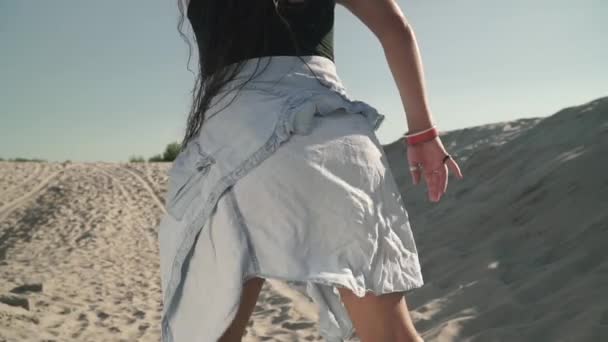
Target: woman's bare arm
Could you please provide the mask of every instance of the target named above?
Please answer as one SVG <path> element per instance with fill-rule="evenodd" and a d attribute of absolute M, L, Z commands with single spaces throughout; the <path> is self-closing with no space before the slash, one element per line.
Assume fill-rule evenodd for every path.
<path fill-rule="evenodd" d="M 414 32 L 395 0 L 336 0 L 337 3 L 342 5 L 362 21 L 374 34 L 379 40 L 383 48 L 390 70 L 397 85 L 406 114 L 409 132 L 413 132 L 423 130 L 430 127 L 434 123 L 428 103 L 426 94 L 424 77 L 422 64 Z"/>

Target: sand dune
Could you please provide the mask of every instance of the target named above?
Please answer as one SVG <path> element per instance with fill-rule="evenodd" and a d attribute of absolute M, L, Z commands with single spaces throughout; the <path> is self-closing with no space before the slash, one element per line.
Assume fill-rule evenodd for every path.
<path fill-rule="evenodd" d="M 401 187 L 417 238 L 426 285 L 408 296 L 417 318 L 417 325 L 429 341 L 608 341 L 608 300 L 603 293 L 608 287 L 608 115 L 608 97 L 565 109 L 546 118 L 522 120 L 474 127 L 449 133 L 442 137 L 445 147 L 467 159 L 461 165 L 466 178 L 462 181 L 450 180 L 447 194 L 436 204 L 421 200 L 425 196 L 423 187 L 412 186 L 407 174 L 402 174 Z M 385 147 L 394 168 L 403 169 L 397 156 L 405 152 L 397 143 Z"/>
<path fill-rule="evenodd" d="M 408 294 L 408 301 L 417 326 L 428 341 L 608 341 L 608 302 L 603 293 L 608 287 L 608 180 L 608 97 L 582 105 L 565 109 L 548 117 L 497 123 L 448 132 L 441 140 L 459 161 L 466 178 L 460 182 L 451 177 L 447 193 L 438 204 L 427 201 L 424 185 L 413 186 L 407 171 L 404 146 L 397 142 L 384 147 L 401 188 L 418 243 L 426 285 Z M 0 162 L 0 341 L 158 341 L 161 306 L 157 238 L 154 230 L 163 212 L 162 195 L 166 190 L 168 163 L 28 163 Z M 265 285 L 243 341 L 320 341 L 315 325 L 315 307 L 301 292 L 301 287 L 270 280 Z"/>

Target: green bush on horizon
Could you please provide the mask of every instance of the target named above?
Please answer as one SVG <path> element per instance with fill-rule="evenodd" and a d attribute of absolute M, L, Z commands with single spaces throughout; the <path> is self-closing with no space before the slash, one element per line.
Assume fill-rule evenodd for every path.
<path fill-rule="evenodd" d="M 177 142 L 174 142 L 167 145 L 163 153 L 154 155 L 152 157 L 148 158 L 148 162 L 173 162 L 181 150 L 181 144 Z"/>
<path fill-rule="evenodd" d="M 44 159 L 34 158 L 27 158 L 18 157 L 14 158 L 10 158 L 4 159 L 5 158 L 0 158 L 0 161 L 17 162 L 46 162 L 48 161 Z"/>
<path fill-rule="evenodd" d="M 174 142 L 167 145 L 162 157 L 163 161 L 170 162 L 174 161 L 177 156 L 179 153 L 181 148 L 181 144 L 177 142 Z"/>
<path fill-rule="evenodd" d="M 130 157 L 129 158 L 129 162 L 135 163 L 136 162 L 145 162 L 145 158 L 142 156 L 138 156 L 134 155 Z"/>
<path fill-rule="evenodd" d="M 148 162 L 162 162 L 164 161 L 162 155 L 160 154 L 158 154 L 153 156 L 148 159 Z"/>

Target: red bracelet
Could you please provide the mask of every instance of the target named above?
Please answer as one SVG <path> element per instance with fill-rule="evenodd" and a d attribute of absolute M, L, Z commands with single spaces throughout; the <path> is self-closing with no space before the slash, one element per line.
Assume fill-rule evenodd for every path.
<path fill-rule="evenodd" d="M 417 133 L 407 134 L 405 135 L 406 141 L 408 145 L 413 145 L 432 140 L 436 137 L 438 136 L 438 132 L 436 128 L 434 126 L 428 129 Z"/>

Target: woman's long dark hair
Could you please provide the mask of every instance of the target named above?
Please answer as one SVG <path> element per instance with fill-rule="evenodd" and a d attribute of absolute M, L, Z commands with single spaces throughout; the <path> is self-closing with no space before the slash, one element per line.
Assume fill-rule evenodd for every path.
<path fill-rule="evenodd" d="M 200 17 L 205 25 L 205 29 L 198 30 L 200 36 L 195 36 L 199 55 L 199 70 L 192 93 L 192 104 L 187 122 L 187 126 L 185 136 L 181 144 L 181 150 L 185 148 L 188 142 L 199 133 L 212 100 L 227 83 L 234 79 L 237 74 L 242 68 L 244 60 L 233 61 L 228 58 L 236 55 L 249 56 L 261 46 L 268 47 L 269 23 L 266 19 L 270 10 L 276 12 L 290 33 L 297 55 L 300 56 L 300 50 L 288 22 L 282 15 L 279 7 L 282 0 L 192 0 L 188 6 L 184 0 L 178 0 L 178 7 L 181 15 L 177 27 L 180 35 L 186 42 L 189 48 L 188 69 L 192 72 L 189 67 L 192 50 L 192 46 L 188 38 L 181 29 L 187 16 Z M 238 86 L 241 88 L 255 76 L 259 74 L 259 61 L 252 75 Z M 200 23 L 196 20 L 190 23 L 194 26 Z M 268 64 L 260 71 L 264 71 Z"/>

